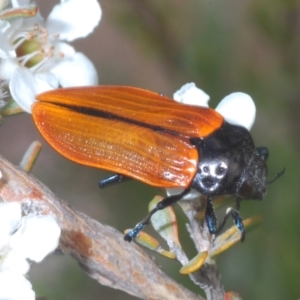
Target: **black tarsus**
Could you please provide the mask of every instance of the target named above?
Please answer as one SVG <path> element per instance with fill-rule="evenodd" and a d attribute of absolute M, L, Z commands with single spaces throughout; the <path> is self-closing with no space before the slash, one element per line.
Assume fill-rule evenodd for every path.
<path fill-rule="evenodd" d="M 210 233 L 212 234 L 216 233 L 217 229 L 217 219 L 213 205 L 211 197 L 207 197 L 206 207 L 205 216 L 205 220 L 208 227 Z"/>
<path fill-rule="evenodd" d="M 242 243 L 245 239 L 245 229 L 242 218 L 240 217 L 239 213 L 240 212 L 233 208 L 228 208 L 223 220 L 218 229 L 216 233 L 218 233 L 221 231 L 225 224 L 229 216 L 231 216 L 233 219 L 236 225 L 241 233 L 241 241 Z"/>
<path fill-rule="evenodd" d="M 212 199 L 209 197 L 207 197 L 207 203 L 205 215 L 205 219 L 210 233 L 213 234 L 218 234 L 223 228 L 226 223 L 227 219 L 231 216 L 233 219 L 236 225 L 241 233 L 241 241 L 244 241 L 245 237 L 245 230 L 242 219 L 239 214 L 240 201 L 243 200 L 239 197 L 237 197 L 236 202 L 236 209 L 230 208 L 228 208 L 226 213 L 220 225 L 217 228 L 217 220 L 213 206 Z"/>

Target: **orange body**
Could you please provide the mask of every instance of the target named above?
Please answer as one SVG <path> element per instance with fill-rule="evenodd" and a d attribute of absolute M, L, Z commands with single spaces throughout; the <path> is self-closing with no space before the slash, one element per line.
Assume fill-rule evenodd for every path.
<path fill-rule="evenodd" d="M 205 138 L 221 127 L 224 121 L 222 116 L 212 109 L 185 105 L 180 104 L 159 94 L 138 88 L 117 86 L 97 86 L 93 87 L 83 87 L 52 90 L 36 96 L 37 101 L 32 105 L 32 113 L 36 126 L 47 141 L 54 149 L 67 158 L 81 164 L 108 170 L 128 176 L 154 186 L 165 187 L 187 187 L 192 181 L 197 170 L 197 164 L 200 158 L 196 148 L 190 143 L 190 138 Z"/>

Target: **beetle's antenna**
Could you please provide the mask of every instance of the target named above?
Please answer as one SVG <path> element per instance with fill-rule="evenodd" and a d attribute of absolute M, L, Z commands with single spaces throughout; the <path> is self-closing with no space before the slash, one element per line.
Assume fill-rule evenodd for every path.
<path fill-rule="evenodd" d="M 283 168 L 280 172 L 275 175 L 274 178 L 268 181 L 267 180 L 267 184 L 270 184 L 274 182 L 275 181 L 285 173 L 285 168 Z"/>

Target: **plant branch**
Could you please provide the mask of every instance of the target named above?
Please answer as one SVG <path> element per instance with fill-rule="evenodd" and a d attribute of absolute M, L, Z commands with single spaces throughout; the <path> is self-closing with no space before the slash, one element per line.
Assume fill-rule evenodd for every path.
<path fill-rule="evenodd" d="M 26 173 L 13 165 L 0 156 L 0 170 L 2 174 L 0 181 L 0 201 L 9 202 L 21 202 L 23 214 L 33 213 L 39 215 L 46 215 L 51 214 L 55 217 L 62 230 L 59 247 L 63 253 L 72 255 L 89 275 L 100 283 L 113 288 L 122 290 L 127 293 L 143 299 L 170 299 L 177 300 L 187 299 L 191 300 L 196 299 L 203 299 L 186 289 L 164 274 L 152 259 L 136 245 L 133 243 L 124 242 L 122 234 L 112 227 L 102 224 L 77 211 L 72 208 L 64 201 L 58 198 L 44 185 L 31 175 Z"/>

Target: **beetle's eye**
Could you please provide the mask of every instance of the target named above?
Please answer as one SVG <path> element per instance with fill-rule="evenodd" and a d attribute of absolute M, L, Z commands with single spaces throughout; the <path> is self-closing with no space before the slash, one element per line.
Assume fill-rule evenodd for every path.
<path fill-rule="evenodd" d="M 220 163 L 217 167 L 216 170 L 216 174 L 217 176 L 221 176 L 225 174 L 228 168 L 227 167 L 224 163 Z"/>
<path fill-rule="evenodd" d="M 269 153 L 268 148 L 264 147 L 258 147 L 256 148 L 257 154 L 262 160 L 267 161 L 269 156 Z"/>

